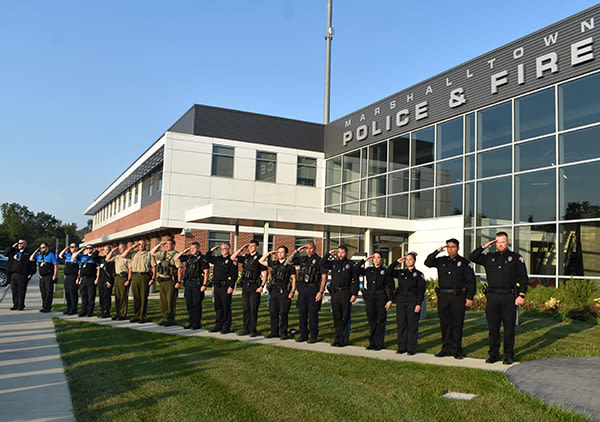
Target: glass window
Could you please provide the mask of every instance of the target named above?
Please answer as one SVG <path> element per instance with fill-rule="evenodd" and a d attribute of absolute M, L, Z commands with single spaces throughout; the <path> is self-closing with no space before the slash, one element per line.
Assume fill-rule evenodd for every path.
<path fill-rule="evenodd" d="M 152 176 L 150 176 L 149 181 L 148 195 L 151 196 L 153 195 L 154 189 L 154 184 L 153 186 L 154 181 Z M 117 203 L 118 205 L 118 200 Z"/>
<path fill-rule="evenodd" d="M 369 175 L 374 175 L 386 172 L 387 170 L 387 142 L 383 142 L 369 147 Z"/>
<path fill-rule="evenodd" d="M 342 160 L 341 156 L 331 159 L 326 162 L 326 185 L 328 186 L 341 183 L 342 164 Z"/>
<path fill-rule="evenodd" d="M 405 168 L 409 165 L 409 156 L 410 140 L 408 135 L 404 135 L 390 140 L 390 158 L 389 171 L 392 171 Z"/>
<path fill-rule="evenodd" d="M 515 140 L 522 140 L 547 134 L 555 131 L 555 107 L 554 88 L 550 88 L 543 91 L 538 92 L 519 98 L 515 100 Z"/>
<path fill-rule="evenodd" d="M 132 193 L 131 191 L 127 191 L 127 205 L 128 207 L 131 206 L 131 201 Z"/>
<path fill-rule="evenodd" d="M 476 139 L 475 132 L 475 113 L 471 113 L 465 116 L 465 153 L 474 152 L 475 150 L 475 137 Z"/>
<path fill-rule="evenodd" d="M 600 162 L 592 162 L 594 163 L 583 164 L 561 168 L 559 180 L 560 186 L 560 217 L 567 220 L 572 219 L 595 218 L 600 217 L 600 190 L 597 185 L 597 179 L 600 172 Z"/>
<path fill-rule="evenodd" d="M 335 205 L 333 206 L 325 207 L 325 213 L 334 213 L 339 214 L 340 212 L 340 205 Z"/>
<path fill-rule="evenodd" d="M 387 216 L 386 215 L 386 198 L 379 198 L 377 199 L 373 199 L 366 201 L 367 211 L 367 216 L 383 217 Z"/>
<path fill-rule="evenodd" d="M 229 177 L 233 177 L 234 153 L 234 147 L 227 147 L 223 146 L 213 145 L 212 162 L 212 169 L 211 174 L 214 176 Z"/>
<path fill-rule="evenodd" d="M 341 189 L 338 185 L 337 187 L 327 188 L 325 190 L 325 205 L 329 205 L 336 204 L 340 203 L 341 193 L 340 195 Z"/>
<path fill-rule="evenodd" d="M 366 147 L 361 149 L 361 178 L 367 177 L 367 172 L 368 168 L 367 161 L 367 149 Z"/>
<path fill-rule="evenodd" d="M 600 72 L 592 75 L 563 84 L 559 86 L 559 130 L 564 130 L 600 121 Z"/>
<path fill-rule="evenodd" d="M 600 254 L 598 254 L 598 246 L 600 243 L 600 221 L 590 222 L 560 224 L 559 228 L 560 242 L 559 252 L 560 256 L 559 261 L 559 274 L 569 276 L 600 276 Z"/>
<path fill-rule="evenodd" d="M 499 149 L 478 154 L 478 167 L 477 172 L 479 178 L 491 177 L 494 176 L 512 172 L 512 148 L 509 147 Z"/>
<path fill-rule="evenodd" d="M 386 194 L 386 175 L 383 176 L 375 177 L 368 179 L 368 196 L 369 198 L 378 196 L 382 196 Z"/>
<path fill-rule="evenodd" d="M 410 194 L 410 198 L 411 218 L 415 219 L 418 218 L 429 218 L 433 217 L 433 197 L 434 193 L 433 189 L 424 191 L 414 192 Z"/>
<path fill-rule="evenodd" d="M 135 185 L 132 189 L 132 190 L 134 197 L 134 201 L 132 202 L 137 203 L 138 201 L 138 192 L 136 188 L 136 187 Z"/>
<path fill-rule="evenodd" d="M 404 194 L 400 195 L 396 195 L 388 197 L 388 212 L 387 216 L 395 218 L 408 218 L 408 194 Z"/>
<path fill-rule="evenodd" d="M 158 184 L 157 191 L 162 191 L 162 174 L 163 173 L 159 174 L 158 179 Z"/>
<path fill-rule="evenodd" d="M 121 210 L 121 201 L 119 196 L 116 201 L 117 201 L 117 212 L 120 212 Z"/>
<path fill-rule="evenodd" d="M 477 225 L 482 226 L 505 224 L 510 224 L 512 217 L 512 195 L 511 176 L 477 182 Z"/>
<path fill-rule="evenodd" d="M 512 141 L 512 108 L 510 102 L 506 102 L 477 112 L 477 129 L 478 149 L 484 149 L 508 143 Z"/>
<path fill-rule="evenodd" d="M 475 156 L 476 155 L 472 154 L 465 157 L 465 179 L 466 181 L 475 179 Z"/>
<path fill-rule="evenodd" d="M 555 274 L 555 256 L 557 247 L 556 242 L 556 227 L 553 223 L 546 225 L 540 225 L 515 227 L 515 234 L 514 251 L 520 254 L 524 259 L 529 274 L 544 275 L 551 275 Z"/>
<path fill-rule="evenodd" d="M 297 161 L 297 185 L 308 186 L 316 186 L 316 172 L 317 158 L 298 156 Z"/>
<path fill-rule="evenodd" d="M 409 173 L 409 170 L 400 171 L 388 174 L 388 194 L 392 194 L 406 192 L 409 190 Z"/>
<path fill-rule="evenodd" d="M 436 155 L 438 160 L 462 154 L 463 150 L 463 118 L 460 117 L 455 119 L 442 123 L 437 126 L 437 144 Z"/>
<path fill-rule="evenodd" d="M 426 166 L 420 167 L 411 170 L 411 190 L 417 190 L 426 188 L 433 187 L 434 183 L 434 178 L 433 165 Z"/>
<path fill-rule="evenodd" d="M 475 197 L 475 188 L 474 183 L 465 183 L 464 202 L 464 213 L 463 211 L 464 219 L 464 223 L 465 227 L 473 227 L 475 224 L 475 213 L 474 209 Z"/>
<path fill-rule="evenodd" d="M 461 249 L 459 249 L 459 253 L 467 257 L 470 253 L 472 251 L 476 248 L 474 244 L 474 231 L 472 230 L 465 230 L 464 233 L 463 244 L 461 245 Z"/>
<path fill-rule="evenodd" d="M 351 181 L 360 178 L 360 150 L 359 150 L 343 155 L 343 182 Z"/>
<path fill-rule="evenodd" d="M 277 157 L 276 153 L 273 153 L 261 151 L 256 151 L 256 166 L 255 179 L 258 181 L 262 181 L 276 183 L 276 177 Z"/>
<path fill-rule="evenodd" d="M 559 136 L 559 151 L 560 163 L 568 163 L 582 160 L 598 158 L 600 157 L 600 126 L 598 126 L 589 128 L 568 133 Z"/>
<path fill-rule="evenodd" d="M 360 182 L 356 181 L 358 182 L 349 183 L 342 185 L 342 202 L 346 202 L 359 200 L 359 196 Z"/>
<path fill-rule="evenodd" d="M 359 202 L 352 202 L 354 203 L 343 204 L 341 209 L 341 213 L 343 214 L 354 215 L 359 215 Z"/>
<path fill-rule="evenodd" d="M 437 186 L 453 183 L 460 182 L 463 180 L 463 161 L 462 157 L 455 159 L 437 162 L 436 167 L 436 182 Z"/>
<path fill-rule="evenodd" d="M 209 250 L 215 246 L 220 245 L 225 242 L 230 242 L 230 233 L 228 232 L 214 231 L 209 231 L 208 242 L 208 248 Z M 220 254 L 220 251 L 215 253 Z"/>
<path fill-rule="evenodd" d="M 521 171 L 544 167 L 551 166 L 556 163 L 555 156 L 555 137 L 551 136 L 543 139 L 528 142 L 515 145 L 515 171 Z"/>
<path fill-rule="evenodd" d="M 433 126 L 411 133 L 412 157 L 412 165 L 416 165 L 428 163 L 433 161 L 434 157 L 433 153 L 434 147 L 435 135 L 434 126 Z"/>
<path fill-rule="evenodd" d="M 515 223 L 548 221 L 556 219 L 556 185 L 555 180 L 556 174 L 554 169 L 541 171 L 515 176 L 516 201 L 515 218 Z"/>
<path fill-rule="evenodd" d="M 462 184 L 449 187 L 441 188 L 436 189 L 436 217 L 440 217 L 454 215 L 458 215 L 462 214 L 463 197 L 462 192 L 463 194 Z"/>

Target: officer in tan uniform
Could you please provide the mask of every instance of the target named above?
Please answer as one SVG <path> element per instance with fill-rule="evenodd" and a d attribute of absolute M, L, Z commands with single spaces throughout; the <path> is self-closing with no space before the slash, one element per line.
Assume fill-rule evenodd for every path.
<path fill-rule="evenodd" d="M 116 315 L 111 319 L 116 320 L 125 320 L 127 317 L 128 295 L 132 276 L 132 271 L 130 266 L 131 258 L 121 256 L 127 248 L 126 242 L 120 242 L 117 248 L 112 249 L 106 258 L 107 262 L 114 262 L 115 266 L 114 286 L 114 290 L 116 310 Z M 116 251 L 120 252 L 115 255 Z"/>
<path fill-rule="evenodd" d="M 159 284 L 160 298 L 160 304 L 162 319 L 157 325 L 170 326 L 175 325 L 175 319 L 176 301 L 180 285 L 177 278 L 178 272 L 182 265 L 180 261 L 174 257 L 179 254 L 175 249 L 175 242 L 172 238 L 157 244 L 150 252 L 155 258 L 157 263 L 157 280 Z M 158 250 L 162 247 L 162 250 Z"/>
<path fill-rule="evenodd" d="M 156 259 L 146 249 L 146 241 L 142 239 L 128 247 L 120 256 L 127 258 L 134 247 L 136 248 L 131 257 L 130 267 L 132 272 L 131 286 L 134 302 L 134 316 L 129 322 L 147 323 L 147 307 L 149 291 L 149 286 L 153 284 L 156 278 Z"/>

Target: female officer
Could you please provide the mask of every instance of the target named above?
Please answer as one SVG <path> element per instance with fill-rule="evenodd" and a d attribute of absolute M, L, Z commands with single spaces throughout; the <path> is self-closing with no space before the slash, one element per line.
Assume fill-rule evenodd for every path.
<path fill-rule="evenodd" d="M 114 283 L 115 263 L 106 259 L 106 257 L 111 253 L 111 247 L 107 245 L 100 248 L 96 261 L 98 265 L 96 277 L 96 282 L 98 287 L 99 299 L 101 311 L 99 318 L 106 318 L 110 317 L 112 287 Z"/>
<path fill-rule="evenodd" d="M 380 252 L 375 252 L 374 254 L 361 261 L 357 264 L 357 274 L 365 277 L 362 291 L 365 302 L 370 333 L 369 338 L 369 344 L 366 348 L 369 350 L 380 350 L 384 347 L 385 327 L 387 316 L 387 311 L 391 307 L 392 301 L 392 296 L 394 287 L 393 280 L 390 276 L 388 271 L 382 264 L 383 259 Z M 372 260 L 374 265 L 364 269 L 363 265 L 367 262 Z"/>
<path fill-rule="evenodd" d="M 416 256 L 416 252 L 409 252 L 406 256 L 399 259 L 390 266 L 390 276 L 398 279 L 398 286 L 395 294 L 396 304 L 398 346 L 397 354 L 407 352 L 408 355 L 415 355 L 417 348 L 418 327 L 421 304 L 424 299 L 426 283 L 423 273 L 415 269 Z M 394 270 L 397 265 L 402 262 L 406 262 L 406 269 Z"/>

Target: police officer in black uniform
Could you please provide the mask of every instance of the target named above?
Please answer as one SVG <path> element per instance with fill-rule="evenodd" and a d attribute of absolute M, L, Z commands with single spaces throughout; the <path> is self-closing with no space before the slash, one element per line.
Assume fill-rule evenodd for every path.
<path fill-rule="evenodd" d="M 99 251 L 96 260 L 98 265 L 97 268 L 96 280 L 98 289 L 99 301 L 101 311 L 98 317 L 101 318 L 110 318 L 111 303 L 111 299 L 114 282 L 115 270 L 115 261 L 107 260 L 107 256 L 109 256 L 111 251 L 111 246 L 103 246 Z"/>
<path fill-rule="evenodd" d="M 322 293 L 325 287 L 321 274 L 322 260 L 320 256 L 315 253 L 316 248 L 314 241 L 308 241 L 305 245 L 293 251 L 287 259 L 288 264 L 299 266 L 297 278 L 298 298 L 296 304 L 298 311 L 300 336 L 296 338 L 297 342 L 317 343 L 318 339 L 318 314 L 320 310 L 322 302 Z M 302 251 L 306 251 L 306 255 L 300 256 L 295 256 Z"/>
<path fill-rule="evenodd" d="M 416 252 L 410 252 L 405 256 L 392 263 L 389 268 L 391 277 L 398 279 L 398 286 L 394 294 L 396 302 L 397 336 L 397 353 L 401 354 L 405 352 L 409 355 L 414 355 L 417 351 L 418 327 L 421 308 L 421 304 L 424 300 L 425 296 L 426 284 L 424 274 L 415 268 L 416 256 Z M 406 269 L 395 270 L 396 266 L 402 262 L 406 262 Z"/>
<path fill-rule="evenodd" d="M 258 252 L 259 243 L 256 239 L 252 239 L 248 244 L 244 245 L 230 257 L 242 265 L 242 271 L 240 277 L 240 281 L 242 288 L 243 329 L 237 335 L 249 335 L 254 338 L 257 334 L 257 320 L 262 291 L 266 282 L 266 276 L 267 268 L 259 263 L 262 256 Z M 242 256 L 241 253 L 247 247 L 248 253 Z"/>
<path fill-rule="evenodd" d="M 355 272 L 354 263 L 347 258 L 347 248 L 344 244 L 329 252 L 330 256 L 323 262 L 322 273 L 322 280 L 326 281 L 328 271 L 331 271 L 331 281 L 328 288 L 331 296 L 331 306 L 335 330 L 335 339 L 331 346 L 338 347 L 344 347 L 349 344 L 350 321 L 351 306 L 355 301 L 358 294 L 359 286 Z"/>
<path fill-rule="evenodd" d="M 488 285 L 486 295 L 487 300 L 486 309 L 486 316 L 489 333 L 489 356 L 486 362 L 493 363 L 499 360 L 500 336 L 500 323 L 504 328 L 504 364 L 512 364 L 514 360 L 514 349 L 516 316 L 517 306 L 524 305 L 524 299 L 528 284 L 527 270 L 522 256 L 508 249 L 508 234 L 504 232 L 498 232 L 495 239 L 474 250 L 469 257 L 472 261 L 485 267 Z M 483 251 L 495 244 L 498 252 L 488 253 Z"/>
<path fill-rule="evenodd" d="M 392 296 L 394 288 L 393 281 L 388 270 L 383 265 L 383 258 L 381 252 L 377 251 L 374 254 L 360 261 L 356 265 L 356 269 L 357 275 L 364 277 L 362 290 L 370 332 L 368 350 L 381 350 L 384 346 L 387 312 L 390 308 L 392 304 Z M 373 261 L 373 266 L 366 268 L 362 267 L 368 261 Z"/>
<path fill-rule="evenodd" d="M 439 287 L 435 289 L 438 297 L 438 312 L 440 323 L 443 343 L 441 351 L 434 355 L 437 357 L 452 356 L 456 359 L 463 359 L 462 338 L 465 310 L 471 307 L 476 287 L 476 279 L 470 262 L 458 254 L 459 242 L 456 238 L 446 240 L 446 245 L 440 247 L 428 256 L 425 261 L 426 267 L 437 268 Z M 447 250 L 448 256 L 436 257 L 445 249 Z"/>
<path fill-rule="evenodd" d="M 209 332 L 220 332 L 225 335 L 231 331 L 232 318 L 231 305 L 233 291 L 238 277 L 238 270 L 237 266 L 231 258 L 230 253 L 230 242 L 225 242 L 214 247 L 207 253 L 207 259 L 210 264 L 213 264 L 213 276 L 212 280 L 214 304 L 216 319 L 215 327 Z M 221 256 L 213 256 L 212 253 L 220 247 L 221 251 Z"/>
<path fill-rule="evenodd" d="M 60 252 L 59 258 L 65 260 L 63 272 L 64 272 L 64 292 L 67 306 L 67 310 L 63 314 L 73 315 L 77 314 L 79 291 L 76 281 L 79 273 L 79 260 L 75 255 L 78 249 L 78 244 L 74 243 L 70 243 L 67 247 Z"/>
<path fill-rule="evenodd" d="M 21 239 L 5 251 L 8 258 L 7 267 L 7 272 L 11 281 L 11 286 L 13 305 L 9 310 L 24 310 L 25 306 L 24 304 L 25 300 L 26 292 L 29 281 L 36 270 L 36 266 L 34 262 L 30 261 L 30 253 L 27 249 L 27 242 L 23 239 Z"/>
<path fill-rule="evenodd" d="M 42 299 L 42 307 L 39 312 L 47 313 L 51 311 L 52 304 L 53 300 L 54 286 L 57 280 L 58 268 L 58 261 L 54 253 L 50 251 L 47 243 L 43 242 L 39 246 L 30 256 L 30 261 L 37 262 L 39 275 L 40 275 L 39 286 Z"/>
<path fill-rule="evenodd" d="M 81 297 L 82 307 L 79 317 L 90 317 L 94 315 L 94 311 L 97 280 L 97 269 L 98 265 L 97 260 L 98 252 L 94 250 L 93 246 L 89 245 L 77 252 L 74 257 L 80 257 L 80 264 L 79 275 L 77 283 L 79 285 Z"/>
<path fill-rule="evenodd" d="M 189 317 L 189 323 L 183 328 L 195 330 L 201 328 L 202 310 L 202 306 L 208 281 L 209 268 L 209 264 L 205 257 L 200 251 L 200 246 L 198 242 L 193 242 L 190 247 L 175 255 L 174 259 L 180 261 L 184 266 L 178 270 L 178 281 L 180 285 L 183 281 L 184 289 L 184 295 Z"/>
<path fill-rule="evenodd" d="M 268 288 L 270 295 L 270 299 L 269 306 L 271 331 L 265 338 L 271 338 L 279 336 L 282 341 L 288 339 L 288 316 L 291 304 L 291 300 L 295 294 L 296 286 L 296 272 L 293 265 L 288 264 L 287 260 L 288 248 L 285 246 L 281 246 L 275 251 L 271 251 L 260 259 L 259 262 L 266 267 L 270 267 L 272 281 Z M 269 256 L 276 255 L 278 259 L 272 260 Z"/>

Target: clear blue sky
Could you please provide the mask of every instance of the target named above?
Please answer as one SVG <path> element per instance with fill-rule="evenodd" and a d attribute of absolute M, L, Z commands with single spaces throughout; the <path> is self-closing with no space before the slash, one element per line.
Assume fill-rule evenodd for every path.
<path fill-rule="evenodd" d="M 194 103 L 218 106 L 316 122 L 322 122 L 327 0 L 318 0 L 122 1 L 20 1 L 0 0 L 0 116 L 2 171 L 0 202 L 17 202 L 28 206 L 33 212 L 46 211 L 64 221 L 84 225 L 89 217 L 82 215 L 86 207 Z M 473 1 L 380 1 L 334 0 L 333 25 L 331 112 L 332 120 L 596 4 L 590 1 L 508 0 L 501 2 Z"/>

